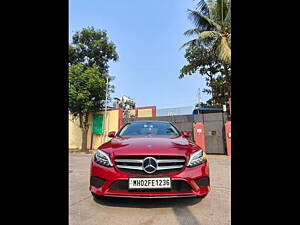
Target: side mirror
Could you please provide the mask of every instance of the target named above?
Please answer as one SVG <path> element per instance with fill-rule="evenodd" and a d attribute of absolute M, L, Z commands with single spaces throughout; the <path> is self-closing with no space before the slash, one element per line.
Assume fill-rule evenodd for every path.
<path fill-rule="evenodd" d="M 112 131 L 108 133 L 108 137 L 111 137 L 112 138 L 116 136 L 116 132 L 114 131 Z"/>
<path fill-rule="evenodd" d="M 186 131 L 182 131 L 182 135 L 185 137 L 190 137 L 190 132 Z"/>

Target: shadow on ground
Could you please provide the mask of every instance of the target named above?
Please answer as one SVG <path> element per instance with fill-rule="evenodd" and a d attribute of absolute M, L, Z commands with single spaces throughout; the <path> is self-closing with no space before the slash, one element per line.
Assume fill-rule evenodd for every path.
<path fill-rule="evenodd" d="M 140 199 L 128 198 L 106 197 L 98 197 L 93 200 L 99 204 L 107 206 L 120 207 L 141 208 L 162 208 L 171 207 L 176 209 L 177 207 L 181 207 L 198 204 L 200 202 L 201 202 L 202 198 L 177 198 L 167 199 L 169 198 L 161 199 Z"/>
<path fill-rule="evenodd" d="M 173 210 L 178 222 L 179 222 L 180 225 L 201 225 L 200 223 L 190 210 L 187 207 L 183 206 L 175 206 L 177 207 L 173 207 Z"/>

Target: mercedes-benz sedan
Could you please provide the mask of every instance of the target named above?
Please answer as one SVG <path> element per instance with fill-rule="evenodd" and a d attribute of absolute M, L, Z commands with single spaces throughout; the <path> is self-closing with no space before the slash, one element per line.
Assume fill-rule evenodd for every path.
<path fill-rule="evenodd" d="M 146 198 L 196 197 L 203 197 L 207 195 L 210 190 L 209 167 L 205 152 L 196 144 L 188 140 L 189 132 L 180 132 L 172 123 L 161 121 L 136 121 L 125 124 L 117 133 L 113 132 L 109 132 L 108 136 L 113 138 L 99 147 L 92 158 L 90 174 L 90 191 L 96 197 L 100 196 L 121 197 Z"/>

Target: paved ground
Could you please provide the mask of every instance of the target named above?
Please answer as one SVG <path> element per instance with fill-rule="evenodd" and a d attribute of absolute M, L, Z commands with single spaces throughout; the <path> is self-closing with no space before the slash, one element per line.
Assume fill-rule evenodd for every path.
<path fill-rule="evenodd" d="M 91 155 L 85 154 L 73 153 L 69 155 L 69 224 L 74 225 L 167 225 L 231 225 L 230 215 L 231 207 L 230 195 L 231 193 L 231 179 L 230 175 L 231 163 L 230 157 L 224 156 L 208 156 L 210 167 L 212 189 L 208 196 L 202 200 L 186 198 L 180 199 L 141 199 L 109 198 L 102 200 L 95 201 L 88 190 L 89 180 L 89 172 Z"/>

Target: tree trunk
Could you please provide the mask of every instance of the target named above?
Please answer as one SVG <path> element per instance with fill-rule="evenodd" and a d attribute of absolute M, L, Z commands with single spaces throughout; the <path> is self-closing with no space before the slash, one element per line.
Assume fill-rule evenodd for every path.
<path fill-rule="evenodd" d="M 89 126 L 88 123 L 88 115 L 90 114 L 86 113 L 84 114 L 80 114 L 79 116 L 80 126 L 82 133 L 82 146 L 81 151 L 86 152 L 88 152 L 87 145 L 87 139 Z"/>
<path fill-rule="evenodd" d="M 212 105 L 215 105 L 215 92 L 212 84 L 213 80 L 213 75 L 209 75 L 210 81 L 209 80 L 211 89 L 212 101 Z"/>
<path fill-rule="evenodd" d="M 84 152 L 87 152 L 88 151 L 87 146 L 87 142 L 88 130 L 84 129 L 82 129 L 82 146 L 81 150 Z"/>
<path fill-rule="evenodd" d="M 231 71 L 229 71 L 229 65 L 224 65 L 225 75 L 225 79 L 228 86 L 227 92 L 228 90 L 228 95 L 230 98 L 231 94 Z"/>

